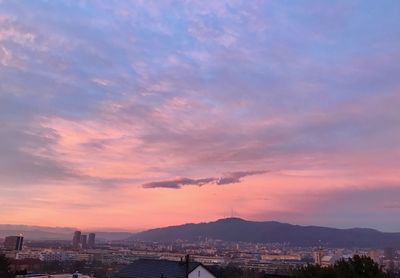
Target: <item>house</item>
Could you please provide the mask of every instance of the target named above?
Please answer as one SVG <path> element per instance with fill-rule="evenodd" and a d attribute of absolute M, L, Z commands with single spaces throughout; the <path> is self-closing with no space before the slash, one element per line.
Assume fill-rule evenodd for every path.
<path fill-rule="evenodd" d="M 291 277 L 286 275 L 272 274 L 266 274 L 265 273 L 264 278 L 289 278 Z"/>
<path fill-rule="evenodd" d="M 336 256 L 328 255 L 326 255 L 322 257 L 321 262 L 321 266 L 324 267 L 332 266 L 338 259 Z"/>
<path fill-rule="evenodd" d="M 143 259 L 139 259 L 124 268 L 119 272 L 114 275 L 113 278 L 187 278 L 216 278 L 205 266 L 200 263 L 196 262 L 191 262 L 186 259 L 186 261 L 171 261 L 165 260 Z"/>

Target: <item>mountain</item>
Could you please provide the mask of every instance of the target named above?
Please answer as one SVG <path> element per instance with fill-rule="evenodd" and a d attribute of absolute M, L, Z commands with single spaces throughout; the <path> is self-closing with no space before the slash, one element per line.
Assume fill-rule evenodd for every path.
<path fill-rule="evenodd" d="M 73 234 L 77 229 L 69 227 L 52 227 L 38 226 L 20 225 L 0 224 L 0 238 L 5 238 L 6 236 L 23 234 L 26 240 L 72 240 Z M 123 240 L 133 235 L 129 232 L 112 232 L 94 231 L 96 234 L 96 240 L 100 241 L 117 240 Z M 87 231 L 83 231 L 84 233 L 88 233 Z"/>
<path fill-rule="evenodd" d="M 282 243 L 286 242 L 294 246 L 304 247 L 311 246 L 340 247 L 369 247 L 373 248 L 394 247 L 400 247 L 400 233 L 386 233 L 371 229 L 362 228 L 342 229 L 313 226 L 306 226 L 294 225 L 272 221 L 258 222 L 245 220 L 237 218 L 227 218 L 208 223 L 190 224 L 153 229 L 138 233 L 129 238 L 132 240 L 157 241 L 171 241 L 180 239 L 185 240 L 197 240 L 207 238 L 235 242 L 273 243 L 278 242 Z"/>

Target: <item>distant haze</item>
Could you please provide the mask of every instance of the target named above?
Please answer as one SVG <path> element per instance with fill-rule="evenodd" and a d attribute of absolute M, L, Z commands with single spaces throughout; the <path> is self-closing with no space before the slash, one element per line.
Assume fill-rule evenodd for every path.
<path fill-rule="evenodd" d="M 23 234 L 24 238 L 28 240 L 72 240 L 73 234 L 77 229 L 75 228 L 48 227 L 41 226 L 15 225 L 0 224 L 0 238 L 5 238 L 6 236 Z M 100 230 L 86 231 L 82 230 L 83 233 L 95 232 L 98 240 L 117 240 L 126 239 L 134 234 L 130 232 L 110 231 L 106 230 Z"/>
<path fill-rule="evenodd" d="M 365 228 L 338 229 L 326 227 L 314 226 L 303 226 L 277 222 L 278 221 L 249 221 L 238 218 L 228 218 L 210 222 L 193 224 L 193 223 L 157 228 L 135 233 L 129 232 L 115 232 L 104 230 L 96 230 L 96 238 L 101 241 L 106 240 L 139 240 L 160 242 L 180 240 L 184 240 L 195 241 L 209 239 L 215 239 L 234 242 L 288 243 L 294 246 L 316 246 L 321 245 L 329 247 L 356 247 L 383 248 L 389 246 L 396 247 L 400 247 L 400 233 L 384 233 L 376 230 Z M 14 235 L 22 233 L 27 240 L 72 240 L 74 229 L 70 228 L 35 227 L 23 225 L 13 227 L 9 225 L 0 225 L 0 238 L 10 235 Z M 84 234 L 89 231 L 83 231 Z"/>

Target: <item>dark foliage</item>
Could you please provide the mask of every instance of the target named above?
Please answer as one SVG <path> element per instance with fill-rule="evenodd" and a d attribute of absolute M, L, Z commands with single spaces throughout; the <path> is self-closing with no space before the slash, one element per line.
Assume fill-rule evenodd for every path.
<path fill-rule="evenodd" d="M 263 278 L 265 274 L 264 272 L 260 272 L 260 271 L 252 269 L 244 269 L 237 267 L 231 264 L 225 267 L 213 266 L 207 268 L 218 278 Z"/>
<path fill-rule="evenodd" d="M 328 267 L 322 267 L 314 265 L 309 265 L 298 270 L 293 273 L 293 277 L 304 278 L 391 278 L 388 274 L 382 271 L 378 264 L 374 262 L 371 258 L 363 256 L 355 256 L 351 259 L 347 260 L 341 260 L 337 262 L 332 266 Z"/>
<path fill-rule="evenodd" d="M 0 254 L 0 277 L 3 278 L 7 278 L 11 277 L 10 267 L 10 263 L 9 261 L 4 255 Z"/>

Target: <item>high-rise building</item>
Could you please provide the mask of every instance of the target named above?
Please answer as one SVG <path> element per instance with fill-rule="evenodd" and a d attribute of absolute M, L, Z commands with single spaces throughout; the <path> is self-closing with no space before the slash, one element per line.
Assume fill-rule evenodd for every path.
<path fill-rule="evenodd" d="M 86 235 L 81 235 L 81 247 L 82 249 L 86 249 L 87 247 L 87 235 L 85 234 Z"/>
<path fill-rule="evenodd" d="M 88 242 L 88 247 L 89 249 L 93 249 L 95 246 L 95 233 L 89 233 Z"/>
<path fill-rule="evenodd" d="M 78 249 L 80 247 L 81 237 L 81 231 L 75 231 L 74 234 L 73 238 L 72 245 L 74 249 Z"/>
<path fill-rule="evenodd" d="M 322 259 L 324 256 L 323 250 L 322 249 L 318 249 L 318 250 L 314 252 L 314 263 L 318 265 L 322 265 Z"/>
<path fill-rule="evenodd" d="M 10 251 L 14 250 L 21 251 L 22 249 L 23 243 L 23 239 L 24 239 L 22 235 L 18 236 L 9 236 L 5 238 L 4 245 L 5 249 Z"/>

